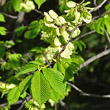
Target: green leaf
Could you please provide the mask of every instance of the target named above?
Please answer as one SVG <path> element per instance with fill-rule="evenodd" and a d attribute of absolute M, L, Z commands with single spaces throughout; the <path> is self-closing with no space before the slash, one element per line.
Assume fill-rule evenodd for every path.
<path fill-rule="evenodd" d="M 102 17 L 100 18 L 96 21 L 96 22 L 91 25 L 90 24 L 90 28 L 96 30 L 97 33 L 104 35 L 104 18 Z"/>
<path fill-rule="evenodd" d="M 61 95 L 56 92 L 52 87 L 51 90 L 50 99 L 55 100 L 53 101 L 58 102 L 61 97 Z"/>
<path fill-rule="evenodd" d="M 14 46 L 16 44 L 11 40 L 9 41 L 5 41 L 6 47 L 10 48 L 7 46 Z"/>
<path fill-rule="evenodd" d="M 78 71 L 79 65 L 73 62 L 72 59 L 68 60 L 69 59 L 63 59 L 61 63 L 64 67 L 65 69 L 65 79 L 70 81 L 74 81 L 74 77 L 73 72 L 76 72 L 74 73 L 78 74 Z"/>
<path fill-rule="evenodd" d="M 38 69 L 38 65 L 36 64 L 28 63 L 30 64 L 27 64 L 21 67 L 21 69 L 17 72 L 16 77 L 17 77 L 24 74 L 34 71 L 37 69 Z"/>
<path fill-rule="evenodd" d="M 34 22 L 33 20 L 29 26 L 29 29 L 31 29 L 35 28 L 39 26 L 39 21 L 35 20 Z"/>
<path fill-rule="evenodd" d="M 62 73 L 65 75 L 65 69 L 61 63 L 57 62 L 56 62 L 53 68 Z"/>
<path fill-rule="evenodd" d="M 20 60 L 19 59 L 23 56 L 20 54 L 9 54 L 9 61 L 10 65 L 14 70 L 18 70 L 18 68 L 20 65 Z"/>
<path fill-rule="evenodd" d="M 43 61 L 39 59 L 40 60 L 38 60 L 28 62 L 34 64 L 39 65 L 44 65 L 44 62 Z"/>
<path fill-rule="evenodd" d="M 62 0 L 64 1 L 61 1 L 60 5 L 61 4 L 59 7 L 60 12 L 63 13 L 66 8 L 66 1 Z"/>
<path fill-rule="evenodd" d="M 37 101 L 40 106 L 48 100 L 50 96 L 50 86 L 48 82 L 43 75 L 43 74 L 38 71 L 36 72 L 35 72 L 33 77 L 31 81 L 32 81 L 31 84 L 32 98 L 36 101 Z"/>
<path fill-rule="evenodd" d="M 48 81 L 53 89 L 63 97 L 64 97 L 65 90 L 66 88 L 66 84 L 64 80 L 64 76 L 62 75 L 63 74 L 58 71 L 54 69 L 48 68 L 45 69 L 43 69 L 43 72 L 45 77 Z"/>
<path fill-rule="evenodd" d="M 6 35 L 6 31 L 7 29 L 6 28 L 1 26 L 0 29 L 0 35 Z"/>
<path fill-rule="evenodd" d="M 29 87 L 31 78 L 32 78 L 32 75 L 30 75 L 24 79 L 19 85 L 18 88 L 20 92 L 21 95 L 24 91 L 27 91 L 25 90 Z"/>
<path fill-rule="evenodd" d="M 46 0 L 34 0 L 38 6 L 39 9 L 40 7 Z"/>
<path fill-rule="evenodd" d="M 41 29 L 41 27 L 38 21 L 35 21 L 31 22 L 31 23 L 29 27 L 29 31 L 26 32 L 24 36 L 26 37 L 24 38 L 30 39 L 34 39 L 39 33 Z"/>
<path fill-rule="evenodd" d="M 17 35 L 17 36 L 21 36 L 24 31 L 25 31 L 26 27 L 27 26 L 20 26 L 22 27 L 18 27 L 15 31 Z"/>
<path fill-rule="evenodd" d="M 27 94 L 27 93 L 25 90 L 20 96 L 23 100 L 26 96 Z"/>
<path fill-rule="evenodd" d="M 22 2 L 22 0 L 13 0 L 13 9 L 14 7 L 15 11 L 19 11 L 20 7 L 20 5 Z"/>
<path fill-rule="evenodd" d="M 41 54 L 44 50 L 45 52 L 45 48 L 41 47 L 35 47 L 30 50 L 32 52 L 36 52 L 36 54 Z"/>
<path fill-rule="evenodd" d="M 105 10 L 110 10 L 110 3 L 105 6 Z"/>
<path fill-rule="evenodd" d="M 4 11 L 6 12 L 8 9 L 10 13 L 11 11 L 12 13 L 13 1 L 12 0 L 8 0 L 4 6 Z"/>
<path fill-rule="evenodd" d="M 3 63 L 2 61 L 1 68 L 2 70 L 6 70 L 4 69 L 9 70 L 10 68 L 10 63 L 9 63 L 5 61 Z"/>
<path fill-rule="evenodd" d="M 110 35 L 110 16 L 108 15 L 106 15 L 104 19 L 105 25 L 106 28 L 109 35 Z"/>
<path fill-rule="evenodd" d="M 65 79 L 71 81 L 75 80 L 74 79 L 73 71 L 74 72 L 73 70 L 75 70 L 71 67 L 74 67 L 70 64 L 72 63 L 65 62 L 65 64 L 63 61 L 62 65 L 63 63 L 65 70 Z"/>
<path fill-rule="evenodd" d="M 0 14 L 0 22 L 5 22 L 5 19 L 3 14 Z"/>
<path fill-rule="evenodd" d="M 9 91 L 7 98 L 9 105 L 13 104 L 14 103 L 18 100 L 20 96 L 20 91 L 19 93 L 18 87 L 17 87 L 13 88 L 13 89 Z"/>

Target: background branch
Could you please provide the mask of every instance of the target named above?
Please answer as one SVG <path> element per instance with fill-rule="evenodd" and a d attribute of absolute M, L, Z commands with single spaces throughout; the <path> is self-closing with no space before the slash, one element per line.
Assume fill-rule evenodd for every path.
<path fill-rule="evenodd" d="M 80 68 L 82 68 L 88 65 L 94 61 L 106 55 L 110 54 L 110 49 L 108 49 L 100 53 L 95 56 L 94 56 L 86 61 L 82 64 L 81 63 Z"/>
<path fill-rule="evenodd" d="M 93 30 L 80 36 L 73 40 L 72 43 L 75 43 L 73 42 L 77 41 L 82 38 L 91 34 L 95 33 L 97 31 Z"/>
<path fill-rule="evenodd" d="M 85 96 L 91 97 L 102 98 L 110 98 L 110 95 L 103 95 L 93 94 L 85 92 L 73 84 L 74 83 L 67 82 L 68 86 L 69 85 L 76 90 L 76 91 L 80 93 L 80 95 Z"/>
<path fill-rule="evenodd" d="M 90 11 L 91 13 L 100 9 L 107 1 L 108 0 L 103 0 L 103 1 L 100 5 L 96 6 L 93 10 Z"/>
<path fill-rule="evenodd" d="M 15 103 L 11 105 L 11 106 L 20 104 L 24 102 L 24 100 L 22 99 L 20 100 L 19 100 Z M 8 106 L 8 103 L 3 103 L 5 104 L 0 104 L 0 108 L 7 106 Z M 27 96 L 25 100 L 27 99 L 30 100 L 31 98 L 31 96 Z"/>
<path fill-rule="evenodd" d="M 106 30 L 105 28 L 104 33 L 105 31 L 105 35 L 110 45 L 110 37 L 107 31 Z"/>
<path fill-rule="evenodd" d="M 6 16 L 13 19 L 17 19 L 17 16 L 15 16 L 2 12 L 0 12 L 1 13 Z"/>

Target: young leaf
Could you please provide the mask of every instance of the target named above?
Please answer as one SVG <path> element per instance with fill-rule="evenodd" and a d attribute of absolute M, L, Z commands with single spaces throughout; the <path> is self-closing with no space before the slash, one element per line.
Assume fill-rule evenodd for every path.
<path fill-rule="evenodd" d="M 25 90 L 20 96 L 23 100 L 25 98 L 27 94 Z"/>
<path fill-rule="evenodd" d="M 104 35 L 104 18 L 100 17 L 102 18 L 99 18 L 96 22 L 91 25 L 90 24 L 90 28 L 96 30 L 97 33 Z"/>
<path fill-rule="evenodd" d="M 1 13 L 0 15 L 0 22 L 5 22 L 5 19 L 3 15 Z"/>
<path fill-rule="evenodd" d="M 13 3 L 13 8 L 16 10 L 14 11 L 19 11 L 21 2 L 23 1 L 21 0 L 14 0 Z"/>
<path fill-rule="evenodd" d="M 32 96 L 35 101 L 37 101 L 40 106 L 48 100 L 50 96 L 50 86 L 48 82 L 43 75 L 43 74 L 38 71 L 36 72 L 35 72 L 33 77 L 31 81 L 32 81 L 31 84 L 31 86 Z"/>
<path fill-rule="evenodd" d="M 26 90 L 28 87 L 30 83 L 30 81 L 32 77 L 32 75 L 30 75 L 27 77 L 19 84 L 18 89 L 20 92 L 21 95 L 25 90 L 26 92 Z"/>
<path fill-rule="evenodd" d="M 66 86 L 66 84 L 64 80 L 64 76 L 62 75 L 63 74 L 58 71 L 54 69 L 48 68 L 44 69 L 43 68 L 43 72 L 45 77 L 48 81 L 53 89 L 63 97 L 65 92 Z"/>
<path fill-rule="evenodd" d="M 44 65 L 44 62 L 43 61 L 39 59 L 40 60 L 38 60 L 28 62 L 34 64 L 39 65 Z"/>
<path fill-rule="evenodd" d="M 60 3 L 61 5 L 59 7 L 60 12 L 63 13 L 66 8 L 66 1 L 58 1 L 62 3 Z"/>
<path fill-rule="evenodd" d="M 78 74 L 78 72 L 77 67 L 78 69 L 79 65 L 73 62 L 71 61 L 73 60 L 68 60 L 68 62 L 65 58 L 64 60 L 63 58 L 62 65 L 64 65 L 65 71 L 65 79 L 70 81 L 74 81 L 74 77 L 73 72 L 74 72 Z"/>
<path fill-rule="evenodd" d="M 25 38 L 29 39 L 33 39 L 37 36 L 41 29 L 41 27 L 38 21 L 36 20 L 32 22 L 31 23 L 29 27 L 29 31 L 26 32 L 24 36 L 25 36 Z"/>
<path fill-rule="evenodd" d="M 106 15 L 105 18 L 104 22 L 105 20 L 105 26 L 109 35 L 110 35 L 110 16 L 108 15 Z"/>
<path fill-rule="evenodd" d="M 38 6 L 39 9 L 40 7 L 46 0 L 34 0 Z"/>
<path fill-rule="evenodd" d="M 65 69 L 62 64 L 61 64 L 58 62 L 56 62 L 53 68 L 62 73 L 65 74 Z"/>
<path fill-rule="evenodd" d="M 9 91 L 7 98 L 9 105 L 13 104 L 14 103 L 18 100 L 20 96 L 20 91 L 19 93 L 18 87 L 17 87 L 13 88 L 13 89 Z"/>
<path fill-rule="evenodd" d="M 0 35 L 6 35 L 6 30 L 8 30 L 4 27 L 0 26 Z"/>
<path fill-rule="evenodd" d="M 15 31 L 17 35 L 17 36 L 21 36 L 24 31 L 25 31 L 26 27 L 27 26 L 20 26 L 22 27 L 18 27 Z"/>
<path fill-rule="evenodd" d="M 30 64 L 27 64 L 22 67 L 21 68 L 17 73 L 16 76 L 17 77 L 26 73 L 34 71 L 37 69 L 38 69 L 38 65 L 37 64 L 33 64 L 29 63 Z"/>
<path fill-rule="evenodd" d="M 19 59 L 23 56 L 20 54 L 15 54 L 17 53 L 13 54 L 9 54 L 9 61 L 10 65 L 14 70 L 18 70 L 18 68 L 20 65 L 20 60 Z"/>

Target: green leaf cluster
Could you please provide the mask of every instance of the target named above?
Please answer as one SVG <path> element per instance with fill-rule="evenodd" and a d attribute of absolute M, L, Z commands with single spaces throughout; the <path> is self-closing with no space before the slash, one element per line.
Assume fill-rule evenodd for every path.
<path fill-rule="evenodd" d="M 25 55 L 24 54 L 16 53 L 11 47 L 15 45 L 15 43 L 19 43 L 16 39 L 14 44 L 12 41 L 0 41 L 0 56 L 2 62 L 1 65 L 1 69 L 4 70 L 10 70 L 9 72 L 15 73 L 14 74 L 14 81 L 10 78 L 7 82 L 14 82 L 15 80 L 17 81 L 16 85 L 10 84 L 10 85 L 3 83 L 0 82 L 0 90 L 3 94 L 3 95 L 8 93 L 7 98 L 9 105 L 11 105 L 17 101 L 21 98 L 23 99 L 30 95 L 32 96 L 32 99 L 26 103 L 25 107 L 31 110 L 34 109 L 40 109 L 40 108 L 44 109 L 46 107 L 42 107 L 47 101 L 51 103 L 53 105 L 61 99 L 65 99 L 63 98 L 68 95 L 68 92 L 72 89 L 67 86 L 67 85 L 66 81 L 70 81 L 74 82 L 74 73 L 78 74 L 78 70 L 80 69 L 80 63 L 81 65 L 84 61 L 82 57 L 78 55 L 78 49 L 81 51 L 86 47 L 83 41 L 77 41 L 73 43 L 72 44 L 72 40 L 80 34 L 80 29 L 78 28 L 74 30 L 76 26 L 83 22 L 87 23 L 91 23 L 92 16 L 90 12 L 91 8 L 86 7 L 89 3 L 90 2 L 84 3 L 83 2 L 79 4 L 72 1 L 68 1 L 67 3 L 66 1 L 62 4 L 65 4 L 60 7 L 60 10 L 65 13 L 64 14 L 59 16 L 55 11 L 51 10 L 48 11 L 50 12 L 44 12 L 44 18 L 38 21 L 38 20 L 33 21 L 28 25 L 27 26 L 23 25 L 15 30 L 16 35 L 18 36 L 17 38 L 19 41 L 20 37 L 20 36 L 24 35 L 24 39 L 28 41 L 33 40 L 33 43 L 36 37 L 41 35 L 41 40 L 42 40 L 48 44 L 47 48 L 41 47 L 35 47 L 30 49 L 30 45 L 29 43 L 28 46 L 30 51 Z M 38 9 L 46 0 L 33 0 L 35 1 L 29 0 L 9 0 L 6 4 L 5 8 L 9 8 L 10 12 L 13 7 L 15 11 L 15 12 L 19 12 L 23 11 L 27 13 L 35 9 L 35 5 L 34 2 L 38 5 Z M 2 26 L 0 28 L 0 34 L 2 35 L 6 35 L 6 30 L 7 29 Z M 1 13 L 0 15 L 0 20 L 1 22 L 5 22 L 5 18 Z M 108 26 L 108 21 L 104 21 L 104 27 L 106 23 L 106 28 L 108 32 L 109 24 Z M 27 48 L 27 46 L 25 46 L 25 42 L 24 41 L 21 45 L 22 48 L 23 46 Z M 108 20 L 110 16 L 105 16 L 104 19 Z M 59 54 L 58 58 L 54 57 Z M 49 63 L 51 64 L 51 68 L 49 67 Z M 98 29 L 99 33 L 102 30 Z M 66 6 L 66 10 L 64 12 L 64 10 Z M 22 53 L 25 53 L 24 49 Z M 100 20 L 99 24 L 102 23 Z M 11 87 L 9 89 L 9 86 L 13 86 Z M 20 51 L 22 50 L 17 49 Z M 29 56 L 29 58 L 26 57 Z M 7 53 L 6 51 L 7 48 Z M 32 60 L 34 61 L 29 61 Z"/>
<path fill-rule="evenodd" d="M 49 68 L 45 68 L 44 70 L 43 68 L 43 73 L 42 73 L 39 71 L 38 70 L 32 75 L 27 76 L 19 85 L 19 86 L 16 87 L 9 91 L 7 99 L 9 103 L 9 104 L 13 104 L 15 102 L 20 98 L 18 97 L 22 97 L 22 98 L 26 97 L 25 93 L 28 88 L 30 89 L 30 94 L 31 92 L 32 97 L 39 105 L 41 108 L 41 105 L 45 103 L 47 100 L 51 99 L 57 102 L 60 98 L 64 98 L 65 94 L 66 86 L 66 82 L 64 81 L 64 77 L 62 73 L 55 69 Z M 23 71 L 24 73 L 28 72 L 28 70 L 27 71 Z M 13 94 L 13 97 L 10 95 Z M 27 68 L 29 68 L 29 67 L 28 67 L 24 66 Z M 25 70 L 23 67 L 22 70 L 24 69 Z M 32 68 L 31 66 L 30 69 L 31 68 Z"/>
<path fill-rule="evenodd" d="M 107 13 L 104 17 L 100 17 L 97 21 L 92 23 L 90 26 L 91 29 L 96 30 L 97 33 L 104 35 L 104 29 L 105 31 L 105 28 L 110 36 L 110 30 L 109 32 L 110 26 L 110 15 L 108 14 Z"/>
<path fill-rule="evenodd" d="M 28 28 L 28 31 L 26 31 L 24 36 L 26 37 L 24 38 L 30 39 L 34 39 L 39 33 L 41 29 L 41 27 L 38 21 L 36 20 L 37 21 L 32 21 Z M 23 31 L 25 29 L 24 27 Z"/>

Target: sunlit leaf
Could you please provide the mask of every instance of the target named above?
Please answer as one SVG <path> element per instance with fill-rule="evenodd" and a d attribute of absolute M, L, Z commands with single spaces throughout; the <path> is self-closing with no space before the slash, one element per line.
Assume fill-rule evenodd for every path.
<path fill-rule="evenodd" d="M 50 86 L 48 82 L 43 75 L 43 74 L 38 71 L 36 72 L 35 72 L 33 77 L 32 80 L 31 84 L 32 98 L 36 101 L 37 101 L 40 106 L 48 100 L 50 96 Z"/>
<path fill-rule="evenodd" d="M 16 76 L 17 77 L 24 74 L 34 71 L 38 69 L 38 64 L 28 63 L 30 64 L 27 64 L 23 66 L 22 67 L 17 73 Z"/>
<path fill-rule="evenodd" d="M 64 76 L 62 75 L 63 74 L 58 71 L 54 69 L 48 68 L 45 69 L 43 69 L 43 72 L 45 77 L 48 81 L 53 89 L 57 92 L 59 93 L 57 94 L 60 94 L 63 98 L 64 96 L 65 91 L 66 87 L 66 84 L 64 80 Z"/>
<path fill-rule="evenodd" d="M 11 90 L 10 91 L 8 94 L 7 98 L 9 105 L 13 104 L 14 103 L 18 100 L 20 96 L 20 91 L 19 93 L 18 87 L 16 87 Z"/>
<path fill-rule="evenodd" d="M 38 6 L 39 9 L 41 6 L 46 0 L 34 0 Z"/>
<path fill-rule="evenodd" d="M 5 22 L 5 19 L 3 14 L 0 14 L 0 22 Z"/>

